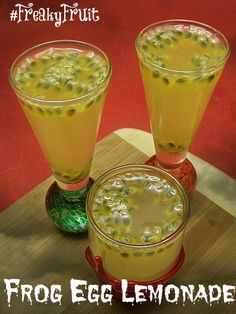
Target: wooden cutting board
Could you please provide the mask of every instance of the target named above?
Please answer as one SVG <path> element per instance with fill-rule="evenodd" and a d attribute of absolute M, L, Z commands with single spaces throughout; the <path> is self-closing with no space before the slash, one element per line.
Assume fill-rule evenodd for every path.
<path fill-rule="evenodd" d="M 99 283 L 84 256 L 84 251 L 88 244 L 87 235 L 69 234 L 59 231 L 48 219 L 44 206 L 44 200 L 47 189 L 54 180 L 50 177 L 20 199 L 1 214 L 0 229 L 0 313 L 89 313 L 95 311 L 99 313 L 129 313 L 134 311 L 140 313 L 236 313 L 235 301 L 229 304 L 215 303 L 211 306 L 204 301 L 198 302 L 194 305 L 188 300 L 183 307 L 182 300 L 175 304 L 164 302 L 160 305 L 149 302 L 134 305 L 122 303 L 113 298 L 111 305 L 99 302 L 98 306 L 87 301 L 80 304 L 73 304 L 71 300 L 70 283 L 71 278 L 87 280 L 88 284 L 94 284 Z M 176 286 L 194 284 L 197 288 L 199 284 L 235 285 L 236 281 L 236 219 L 205 197 L 196 191 L 191 200 L 191 217 L 187 229 L 184 244 L 186 255 L 185 263 L 181 269 L 170 282 Z M 95 179 L 105 171 L 119 165 L 131 163 L 144 163 L 148 157 L 115 134 L 111 134 L 96 145 L 91 177 Z M 60 284 L 62 288 L 62 304 L 54 304 L 50 301 L 46 304 L 37 303 L 32 295 L 33 305 L 21 301 L 21 296 L 17 297 L 13 295 L 11 301 L 11 307 L 8 307 L 4 281 L 6 279 L 20 278 L 22 284 L 30 284 L 34 286 L 42 284 L 48 287 L 53 284 Z"/>

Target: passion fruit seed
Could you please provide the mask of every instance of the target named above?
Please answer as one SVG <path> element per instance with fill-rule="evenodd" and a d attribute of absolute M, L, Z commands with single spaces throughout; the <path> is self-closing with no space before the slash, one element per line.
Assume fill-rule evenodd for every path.
<path fill-rule="evenodd" d="M 154 78 L 158 78 L 160 75 L 160 73 L 156 70 L 152 72 L 152 77 Z"/>
<path fill-rule="evenodd" d="M 147 51 L 148 49 L 148 45 L 144 45 L 142 46 L 143 50 Z"/>
<path fill-rule="evenodd" d="M 150 251 L 145 254 L 148 256 L 152 256 L 156 253 L 154 251 Z"/>
<path fill-rule="evenodd" d="M 62 108 L 59 108 L 59 107 L 55 109 L 56 114 L 60 115 L 62 112 Z"/>
<path fill-rule="evenodd" d="M 188 31 L 185 33 L 185 37 L 187 38 L 191 38 L 192 36 L 192 32 Z"/>
<path fill-rule="evenodd" d="M 94 102 L 94 99 L 90 100 L 86 105 L 87 110 L 90 106 L 91 107 Z"/>
<path fill-rule="evenodd" d="M 182 36 L 183 34 L 183 30 L 179 29 L 176 29 L 175 31 L 178 36 Z"/>
<path fill-rule="evenodd" d="M 128 257 L 129 255 L 129 254 L 125 252 L 121 252 L 120 255 L 124 257 Z"/>
<path fill-rule="evenodd" d="M 76 112 L 76 109 L 69 109 L 67 112 L 68 117 L 69 116 L 73 116 Z"/>
<path fill-rule="evenodd" d="M 44 115 L 45 112 L 44 111 L 41 107 L 37 107 L 37 111 L 41 114 Z"/>
<path fill-rule="evenodd" d="M 208 77 L 208 82 L 211 82 L 213 79 L 214 81 L 215 75 L 213 74 Z"/>
<path fill-rule="evenodd" d="M 73 84 L 71 80 L 68 80 L 65 84 L 66 88 L 68 91 L 72 91 L 73 87 Z"/>
<path fill-rule="evenodd" d="M 179 83 L 187 83 L 188 82 L 188 78 L 184 76 L 182 77 L 180 77 L 176 79 L 176 82 Z"/>
<path fill-rule="evenodd" d="M 208 45 L 208 38 L 204 36 L 198 36 L 197 39 L 200 43 L 202 47 L 207 47 Z"/>
<path fill-rule="evenodd" d="M 163 77 L 163 82 L 167 85 L 169 85 L 170 81 L 169 83 L 169 78 L 166 76 Z"/>

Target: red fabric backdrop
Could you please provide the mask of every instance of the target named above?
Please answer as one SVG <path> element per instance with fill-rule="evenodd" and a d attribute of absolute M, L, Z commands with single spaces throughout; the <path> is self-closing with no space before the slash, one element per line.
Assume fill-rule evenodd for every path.
<path fill-rule="evenodd" d="M 60 28 L 56 28 L 52 22 L 26 22 L 16 23 L 10 21 L 9 15 L 16 3 L 28 4 L 30 1 L 10 1 L 0 0 L 0 32 L 1 36 L 0 67 L 0 104 L 1 108 L 0 123 L 1 128 L 0 137 L 0 164 L 1 170 L 0 209 L 3 209 L 50 175 L 50 170 L 42 154 L 35 138 L 18 104 L 15 96 L 8 83 L 8 74 L 11 63 L 18 54 L 28 48 L 39 43 L 56 39 L 74 39 L 90 42 L 102 48 L 109 56 L 113 65 L 113 72 L 99 134 L 99 139 L 120 128 L 129 127 L 150 131 L 143 89 L 139 72 L 134 43 L 137 33 L 145 26 L 159 20 L 175 18 L 193 19 L 209 24 L 222 31 L 231 43 L 231 56 L 211 100 L 190 151 L 236 179 L 235 153 L 236 89 L 236 60 L 235 51 L 236 39 L 235 35 L 236 23 L 236 0 L 200 0 L 196 1 L 188 0 L 177 1 L 171 0 L 77 0 L 79 7 L 96 7 L 99 11 L 100 18 L 99 22 L 80 22 L 76 21 L 64 23 Z M 63 3 L 72 4 L 77 1 L 42 1 L 32 1 L 35 9 L 48 6 L 55 10 L 59 10 L 59 5 Z"/>

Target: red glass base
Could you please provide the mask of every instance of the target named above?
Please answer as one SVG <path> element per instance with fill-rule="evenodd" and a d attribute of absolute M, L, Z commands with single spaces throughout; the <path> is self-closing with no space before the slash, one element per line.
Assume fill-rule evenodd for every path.
<path fill-rule="evenodd" d="M 168 169 L 164 168 L 168 172 L 176 178 L 184 187 L 190 196 L 192 195 L 195 189 L 196 185 L 197 177 L 195 169 L 192 164 L 188 159 L 185 159 L 185 160 L 178 168 L 174 169 Z M 159 163 L 156 157 L 156 154 L 149 159 L 147 161 L 145 164 L 159 168 L 163 168 L 160 164 Z"/>
<path fill-rule="evenodd" d="M 102 260 L 100 256 L 94 256 L 91 251 L 90 247 L 86 247 L 85 254 L 87 260 L 94 271 L 96 275 L 100 281 L 106 284 L 110 284 L 113 289 L 113 294 L 117 299 L 122 300 L 122 291 L 121 280 L 116 279 L 110 275 L 106 273 L 104 269 L 102 264 Z M 174 267 L 166 274 L 160 278 L 150 281 L 145 282 L 133 281 L 128 281 L 128 284 L 126 296 L 129 297 L 135 297 L 135 284 L 141 285 L 145 285 L 146 286 L 151 285 L 155 288 L 160 284 L 164 284 L 168 282 L 181 267 L 184 261 L 185 257 L 185 253 L 183 247 L 182 247 L 180 252 L 176 260 Z M 148 293 L 144 297 L 148 297 Z"/>

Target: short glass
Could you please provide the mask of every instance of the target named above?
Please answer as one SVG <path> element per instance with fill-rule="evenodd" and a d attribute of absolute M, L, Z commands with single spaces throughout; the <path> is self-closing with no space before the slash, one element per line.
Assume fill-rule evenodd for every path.
<path fill-rule="evenodd" d="M 31 126 L 34 133 L 49 164 L 56 180 L 49 189 L 46 199 L 46 206 L 49 217 L 60 229 L 70 232 L 82 232 L 87 230 L 87 219 L 85 211 L 85 199 L 91 183 L 89 176 L 96 139 L 106 95 L 108 85 L 111 74 L 111 63 L 105 53 L 100 49 L 90 44 L 73 40 L 59 40 L 41 44 L 27 50 L 17 57 L 12 65 L 10 73 L 10 82 L 17 96 L 26 117 Z M 36 80 L 40 74 L 43 78 Z"/>
<path fill-rule="evenodd" d="M 184 260 L 183 239 L 186 226 L 190 213 L 190 208 L 188 196 L 181 184 L 172 176 L 162 169 L 145 165 L 126 165 L 108 171 L 95 181 L 88 194 L 86 210 L 89 224 L 89 246 L 86 251 L 86 257 L 100 279 L 104 282 L 112 284 L 114 289 L 119 291 L 121 279 L 126 279 L 131 283 L 138 282 L 155 284 L 167 281 L 181 266 Z"/>
<path fill-rule="evenodd" d="M 149 113 L 152 132 L 156 153 L 147 163 L 148 164 L 166 169 L 180 181 L 191 195 L 194 190 L 196 182 L 196 173 L 194 167 L 186 157 L 190 145 L 196 132 L 210 98 L 230 53 L 228 41 L 222 33 L 207 25 L 195 21 L 179 20 L 167 20 L 158 22 L 146 27 L 141 31 L 136 40 L 136 47 Z"/>

